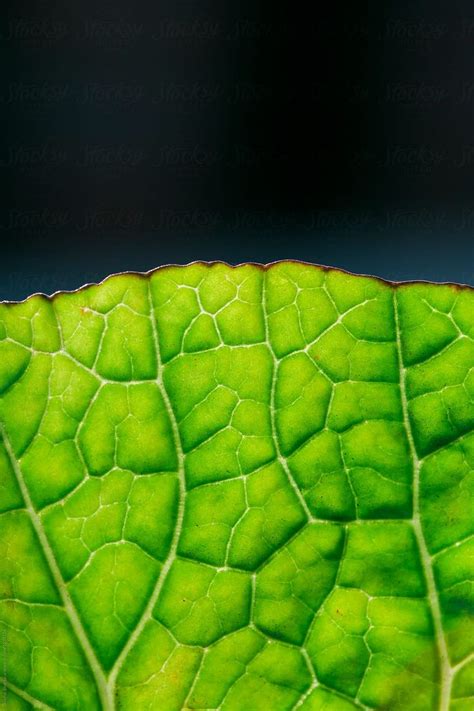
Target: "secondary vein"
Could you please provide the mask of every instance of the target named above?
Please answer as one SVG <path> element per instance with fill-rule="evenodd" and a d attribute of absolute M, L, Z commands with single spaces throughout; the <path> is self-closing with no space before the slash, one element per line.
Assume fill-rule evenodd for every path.
<path fill-rule="evenodd" d="M 104 711 L 113 710 L 113 702 L 108 691 L 106 677 L 87 636 L 61 573 L 54 554 L 51 548 L 42 524 L 40 517 L 35 509 L 21 470 L 3 426 L 0 423 L 0 433 L 13 470 L 15 474 L 26 507 L 47 562 L 70 622 L 92 672 Z"/>
<path fill-rule="evenodd" d="M 275 416 L 275 398 L 278 370 L 279 360 L 276 355 L 271 342 L 268 319 L 267 309 L 266 286 L 267 272 L 264 272 L 263 281 L 263 302 L 262 306 L 263 312 L 265 331 L 265 342 L 268 348 L 273 361 L 273 365 L 270 400 L 270 416 L 271 422 L 272 438 L 275 448 L 277 454 L 277 458 L 287 477 L 289 483 L 297 497 L 301 506 L 305 513 L 308 522 L 312 522 L 314 518 L 302 493 L 295 481 L 288 464 L 287 460 L 283 455 L 280 448 L 276 427 Z"/>
<path fill-rule="evenodd" d="M 172 407 L 171 402 L 163 381 L 163 365 L 160 355 L 158 335 L 153 310 L 153 305 L 150 284 L 149 287 L 149 298 L 150 318 L 152 323 L 153 337 L 157 360 L 157 377 L 156 382 L 162 395 L 170 420 L 175 448 L 178 460 L 179 499 L 176 523 L 169 552 L 158 577 L 153 591 L 139 621 L 127 641 L 117 659 L 110 673 L 108 683 L 110 693 L 113 694 L 118 675 L 129 653 L 141 634 L 146 624 L 152 617 L 152 613 L 172 564 L 175 559 L 184 517 L 184 500 L 186 491 L 184 467 L 184 455 L 177 420 Z"/>
<path fill-rule="evenodd" d="M 0 683 L 13 692 L 17 696 L 24 700 L 34 708 L 36 709 L 40 709 L 44 711 L 54 711 L 53 707 L 50 706 L 40 701 L 15 685 L 5 678 L 1 678 Z"/>
<path fill-rule="evenodd" d="M 439 711 L 449 711 L 452 674 L 447 646 L 442 624 L 442 614 L 434 576 L 432 561 L 424 535 L 420 514 L 420 475 L 421 463 L 416 450 L 408 409 L 408 402 L 406 390 L 406 369 L 403 364 L 403 359 L 401 345 L 401 334 L 397 296 L 397 291 L 394 287 L 394 313 L 396 333 L 396 339 L 400 376 L 400 387 L 403 418 L 413 469 L 413 503 L 412 524 L 420 554 L 420 558 L 427 587 L 428 599 L 430 605 L 440 666 L 440 690 Z"/>

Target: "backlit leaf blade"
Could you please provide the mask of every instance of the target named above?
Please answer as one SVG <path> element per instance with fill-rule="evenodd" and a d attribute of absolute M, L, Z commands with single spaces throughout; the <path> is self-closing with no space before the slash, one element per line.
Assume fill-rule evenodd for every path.
<path fill-rule="evenodd" d="M 474 387 L 474 295 L 469 287 L 415 283 L 397 285 L 302 263 L 284 262 L 268 266 L 205 264 L 162 268 L 146 275 L 123 274 L 78 291 L 0 305 L 0 622 L 2 626 L 3 699 L 8 708 L 204 710 L 346 711 L 357 708 L 402 711 L 471 711 L 474 701 L 473 669 Z"/>

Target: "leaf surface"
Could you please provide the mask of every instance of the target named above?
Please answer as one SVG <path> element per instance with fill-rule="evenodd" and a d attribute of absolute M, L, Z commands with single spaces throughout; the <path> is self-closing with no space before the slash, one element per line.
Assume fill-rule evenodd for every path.
<path fill-rule="evenodd" d="M 364 709 L 395 711 L 471 711 L 474 704 L 473 530 L 474 526 L 474 294 L 469 287 L 415 283 L 397 285 L 302 263 L 282 262 L 270 266 L 206 264 L 162 268 L 146 275 L 122 274 L 76 292 L 0 305 L 0 618 L 2 629 L 3 700 L 9 709 L 99 710 L 346 711 Z"/>

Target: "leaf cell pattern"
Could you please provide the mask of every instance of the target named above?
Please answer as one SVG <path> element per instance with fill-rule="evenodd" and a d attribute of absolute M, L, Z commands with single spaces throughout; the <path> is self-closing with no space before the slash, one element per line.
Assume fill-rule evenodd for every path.
<path fill-rule="evenodd" d="M 271 266 L 206 264 L 162 268 L 146 275 L 122 274 L 77 291 L 0 306 L 0 612 L 4 704 L 9 709 L 207 711 L 349 711 L 353 709 L 400 711 L 471 711 L 474 707 L 473 537 L 474 439 L 474 295 L 469 287 L 420 283 L 397 285 L 302 263 L 283 262 Z"/>

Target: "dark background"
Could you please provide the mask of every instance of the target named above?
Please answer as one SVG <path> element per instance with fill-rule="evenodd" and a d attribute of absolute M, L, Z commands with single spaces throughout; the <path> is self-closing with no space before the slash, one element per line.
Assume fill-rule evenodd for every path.
<path fill-rule="evenodd" d="M 5 16 L 0 36 L 2 64 L 8 70 L 0 94 L 3 120 L 0 171 L 3 181 L 0 221 L 0 299 L 20 299 L 35 291 L 71 289 L 119 270 L 146 270 L 165 263 L 185 263 L 199 258 L 266 262 L 284 258 L 303 259 L 396 280 L 417 279 L 473 283 L 474 177 L 474 10 L 466 3 L 379 2 L 346 9 L 341 6 L 241 0 L 160 0 L 147 6 L 116 2 L 23 3 L 19 0 Z"/>

